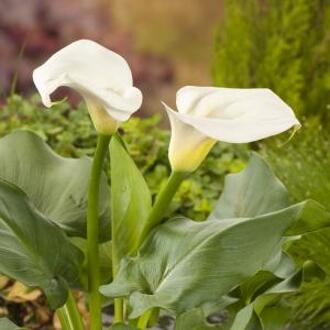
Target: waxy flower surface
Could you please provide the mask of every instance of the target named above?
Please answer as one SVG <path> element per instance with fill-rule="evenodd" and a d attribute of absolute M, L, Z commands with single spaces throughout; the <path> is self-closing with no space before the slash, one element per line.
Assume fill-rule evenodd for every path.
<path fill-rule="evenodd" d="M 169 151 L 169 159 L 173 170 L 190 172 L 196 169 L 216 142 L 219 141 L 231 143 L 246 143 L 260 140 L 283 132 L 293 127 L 301 126 L 292 109 L 271 90 L 262 88 L 244 89 L 187 86 L 180 89 L 177 93 L 176 100 L 177 112 L 164 104 L 170 120 L 172 130 Z"/>
<path fill-rule="evenodd" d="M 50 107 L 53 105 L 50 96 L 56 89 L 62 86 L 70 87 L 80 93 L 86 102 L 92 120 L 97 131 L 102 134 L 109 135 L 115 132 L 120 122 L 125 121 L 136 111 L 140 108 L 142 101 L 142 94 L 140 90 L 133 86 L 132 74 L 129 65 L 123 57 L 93 41 L 89 40 L 79 40 L 70 44 L 57 52 L 53 55 L 42 65 L 33 71 L 33 80 L 41 96 L 43 102 L 46 107 Z"/>

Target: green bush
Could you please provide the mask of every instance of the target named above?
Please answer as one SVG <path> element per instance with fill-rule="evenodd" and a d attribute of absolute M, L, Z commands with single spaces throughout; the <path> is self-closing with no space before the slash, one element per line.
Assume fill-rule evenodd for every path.
<path fill-rule="evenodd" d="M 213 77 L 216 85 L 228 87 L 268 87 L 278 94 L 300 114 L 309 115 L 321 114 L 324 119 L 329 119 L 330 89 L 330 2 L 319 0 L 287 0 L 283 1 L 273 0 L 260 1 L 256 0 L 225 0 L 225 14 L 219 26 L 215 43 L 215 52 L 213 70 Z"/>

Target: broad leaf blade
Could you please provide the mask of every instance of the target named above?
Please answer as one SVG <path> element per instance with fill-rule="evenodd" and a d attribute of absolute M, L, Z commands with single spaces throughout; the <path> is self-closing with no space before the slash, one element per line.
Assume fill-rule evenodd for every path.
<path fill-rule="evenodd" d="M 114 282 L 107 286 L 102 287 L 102 293 L 111 296 L 130 296 L 130 303 L 132 307 L 131 317 L 135 318 L 148 309 L 154 307 L 165 308 L 179 314 L 210 301 L 215 301 L 246 279 L 262 269 L 273 254 L 273 250 L 282 239 L 282 235 L 295 220 L 305 204 L 298 204 L 277 212 L 254 218 L 228 219 L 220 221 L 208 221 L 200 223 L 180 218 L 161 225 L 157 228 L 142 247 L 138 256 L 122 263 L 121 268 Z"/>
<path fill-rule="evenodd" d="M 0 180 L 0 254 L 1 258 L 0 267 L 0 272 L 8 276 L 16 279 L 28 286 L 39 287 L 44 290 L 52 307 L 57 308 L 65 303 L 67 295 L 67 289 L 68 285 L 75 287 L 79 285 L 79 271 L 82 260 L 82 255 L 78 249 L 71 244 L 61 229 L 42 215 L 28 199 L 25 193 L 15 186 L 4 181 Z"/>
<path fill-rule="evenodd" d="M 267 164 L 257 153 L 253 153 L 246 168 L 239 173 L 226 175 L 225 183 L 223 192 L 214 210 L 208 219 L 220 219 L 246 217 L 253 217 L 283 209 L 289 205 L 288 194 L 284 186 L 275 176 Z"/>
<path fill-rule="evenodd" d="M 135 252 L 138 246 L 140 235 L 145 226 L 148 215 L 151 209 L 151 196 L 145 180 L 133 161 L 124 148 L 118 138 L 113 137 L 110 144 L 111 166 L 111 196 L 113 244 L 116 248 L 116 254 L 119 261 L 124 256 L 130 255 Z"/>
<path fill-rule="evenodd" d="M 49 219 L 55 222 L 69 234 L 76 236 L 86 237 L 86 221 L 87 191 L 91 161 L 89 158 L 85 157 L 79 159 L 67 158 L 61 157 L 53 152 L 43 140 L 35 134 L 27 131 L 17 131 L 6 136 L 0 140 L 0 153 L 1 157 L 0 168 L 0 178 L 12 183 L 21 188 L 27 195 L 36 208 Z M 102 239 L 106 239 L 110 237 L 109 193 L 105 174 L 103 174 L 101 182 L 100 205 L 100 220 Z"/>

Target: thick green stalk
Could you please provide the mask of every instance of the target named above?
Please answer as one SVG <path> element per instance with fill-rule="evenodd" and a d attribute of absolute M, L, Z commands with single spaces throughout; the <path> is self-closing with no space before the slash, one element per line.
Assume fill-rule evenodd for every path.
<path fill-rule="evenodd" d="M 111 246 L 112 252 L 112 273 L 113 279 L 114 279 L 118 271 L 120 261 L 118 257 L 116 242 L 117 242 L 116 233 L 115 229 L 116 225 L 115 221 L 116 221 L 115 215 L 112 214 L 111 218 L 112 222 L 112 248 Z M 124 320 L 124 299 L 122 298 L 114 298 L 114 317 L 113 324 L 123 322 Z M 120 137 L 117 132 L 114 136 L 114 138 L 115 138 L 122 143 L 121 137 Z M 114 209 L 112 206 L 111 208 L 112 212 Z"/>
<path fill-rule="evenodd" d="M 61 324 L 62 330 L 84 330 L 84 328 L 82 320 L 78 310 L 77 307 L 75 300 L 70 290 L 69 293 L 67 301 L 65 305 L 61 308 L 56 311 L 56 312 Z"/>
<path fill-rule="evenodd" d="M 77 305 L 73 295 L 71 291 L 69 291 L 68 299 L 66 305 L 63 307 L 66 307 L 70 318 L 73 325 L 73 329 L 76 330 L 84 330 L 84 327 L 82 319 L 77 307 Z"/>
<path fill-rule="evenodd" d="M 123 298 L 115 298 L 114 301 L 114 322 L 112 323 L 119 323 L 124 321 L 124 302 Z"/>
<path fill-rule="evenodd" d="M 147 329 L 149 320 L 151 316 L 152 312 L 152 310 L 149 310 L 140 316 L 139 321 L 138 319 L 137 327 L 139 330 L 143 330 Z"/>
<path fill-rule="evenodd" d="M 140 239 L 140 245 L 142 244 L 146 237 L 153 228 L 161 222 L 168 207 L 173 198 L 181 183 L 188 174 L 184 172 L 172 172 L 164 188 L 160 192 L 157 197 L 150 214 L 149 214 L 146 227 L 142 233 Z"/>
<path fill-rule="evenodd" d="M 101 305 L 101 296 L 99 292 L 100 282 L 99 242 L 99 221 L 98 217 L 99 213 L 99 199 L 100 181 L 104 159 L 107 152 L 110 139 L 110 136 L 103 135 L 99 135 L 96 149 L 93 161 L 90 177 L 88 195 L 87 224 L 87 249 L 88 279 L 89 301 L 90 316 L 91 326 L 91 330 L 102 330 Z"/>
<path fill-rule="evenodd" d="M 56 314 L 59 320 L 61 325 L 61 329 L 64 330 L 73 330 L 73 329 L 65 309 L 66 308 L 62 307 L 56 310 Z"/>

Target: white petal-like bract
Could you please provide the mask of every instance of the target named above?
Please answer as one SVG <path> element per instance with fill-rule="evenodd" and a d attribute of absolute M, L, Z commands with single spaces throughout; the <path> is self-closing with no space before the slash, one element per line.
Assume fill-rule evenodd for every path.
<path fill-rule="evenodd" d="M 140 108 L 142 101 L 142 95 L 141 91 L 133 86 L 133 81 L 131 71 L 128 64 L 124 58 L 112 51 L 91 40 L 79 40 L 72 43 L 60 50 L 49 58 L 44 64 L 34 70 L 33 75 L 34 82 L 41 96 L 43 102 L 46 107 L 52 107 L 52 102 L 50 96 L 57 88 L 64 86 L 72 88 L 81 94 L 86 101 L 95 126 L 101 125 L 100 129 L 103 130 L 102 125 L 106 125 L 106 121 L 119 122 L 127 120 L 132 114 Z"/>
<path fill-rule="evenodd" d="M 300 124 L 291 108 L 274 93 L 270 90 L 262 88 L 244 89 L 187 86 L 179 89 L 176 100 L 178 112 L 166 107 L 170 120 L 172 131 L 169 153 L 170 162 L 173 169 L 179 171 L 192 171 L 197 168 L 215 142 L 220 141 L 231 143 L 246 143 L 260 140 L 283 132 L 294 126 L 299 128 Z"/>

